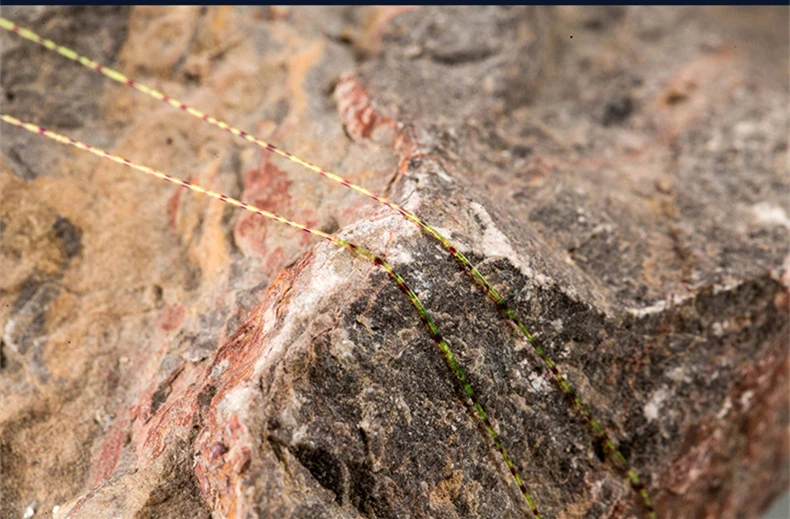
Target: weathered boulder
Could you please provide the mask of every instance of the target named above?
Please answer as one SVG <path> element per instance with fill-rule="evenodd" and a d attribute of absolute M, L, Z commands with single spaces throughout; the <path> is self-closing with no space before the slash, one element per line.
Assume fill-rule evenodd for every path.
<path fill-rule="evenodd" d="M 787 8 L 134 8 L 2 8 L 2 15 L 403 204 L 447 235 L 509 301 L 647 483 L 660 517 L 755 517 L 788 487 L 789 190 L 787 90 Z M 109 517 L 524 517 L 530 512 L 413 307 L 383 272 L 357 255 L 293 231 L 4 125 L 0 171 L 0 516 Z M 532 349 L 439 245 L 393 211 L 116 84 L 12 34 L 2 33 L 2 110 L 343 237 L 384 256 L 400 272 L 437 320 L 545 517 L 646 517 L 618 464 L 606 455 Z"/>

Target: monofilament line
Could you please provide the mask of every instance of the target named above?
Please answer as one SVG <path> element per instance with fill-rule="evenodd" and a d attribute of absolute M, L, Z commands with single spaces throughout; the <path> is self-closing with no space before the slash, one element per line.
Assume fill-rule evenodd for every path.
<path fill-rule="evenodd" d="M 253 213 L 279 222 L 330 242 L 362 257 L 384 271 L 408 298 L 416 309 L 427 328 L 434 342 L 438 346 L 476 411 L 478 417 L 482 422 L 520 490 L 534 517 L 541 518 L 537 508 L 508 453 L 505 449 L 486 412 L 478 400 L 465 374 L 431 316 L 418 297 L 408 286 L 402 277 L 381 257 L 349 241 L 291 220 L 269 211 L 251 205 L 159 171 L 130 161 L 126 159 L 52 131 L 5 114 L 0 114 L 0 120 L 28 131 L 88 152 L 101 158 L 108 159 L 146 174 L 213 198 Z"/>
<path fill-rule="evenodd" d="M 542 347 L 537 342 L 505 300 L 490 283 L 454 245 L 435 229 L 410 211 L 391 201 L 347 180 L 340 176 L 317 166 L 271 144 L 253 136 L 165 94 L 131 79 L 118 71 L 101 65 L 96 62 L 50 40 L 42 38 L 32 31 L 18 26 L 6 19 L 0 17 L 0 26 L 75 61 L 92 70 L 98 71 L 114 81 L 124 84 L 181 110 L 193 116 L 250 142 L 373 199 L 398 212 L 404 217 L 422 228 L 425 232 L 433 237 L 470 272 L 474 279 L 482 285 L 487 295 L 501 310 L 508 319 L 515 324 L 553 375 L 562 391 L 568 395 L 585 420 L 592 426 L 596 440 L 602 442 L 606 449 L 613 453 L 624 468 L 634 491 L 640 495 L 651 519 L 655 519 L 656 515 L 650 498 L 646 488 L 628 461 L 611 439 L 603 426 L 594 417 L 565 376 L 561 373 Z"/>
<path fill-rule="evenodd" d="M 600 442 L 619 462 L 628 476 L 631 487 L 640 497 L 651 519 L 657 518 L 650 496 L 639 476 L 608 434 L 606 430 L 594 416 L 573 387 L 504 299 L 492 285 L 460 251 L 456 246 L 431 226 L 409 210 L 338 175 L 313 164 L 231 125 L 152 88 L 133 80 L 120 72 L 102 65 L 52 41 L 41 37 L 28 29 L 22 28 L 0 16 L 0 27 L 20 35 L 88 68 L 98 72 L 119 83 L 124 84 L 256 145 L 362 194 L 400 213 L 403 217 L 419 226 L 429 235 L 436 239 L 470 274 L 484 289 L 487 295 L 510 321 L 517 327 L 552 374 L 562 392 L 566 394 L 587 423 L 591 426 L 595 440 Z"/>

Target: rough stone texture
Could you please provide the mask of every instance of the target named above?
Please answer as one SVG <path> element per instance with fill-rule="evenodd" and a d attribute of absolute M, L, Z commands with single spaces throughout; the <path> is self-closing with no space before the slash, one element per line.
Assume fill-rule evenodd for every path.
<path fill-rule="evenodd" d="M 755 517 L 789 486 L 788 317 L 788 13 L 787 8 L 418 8 L 4 8 L 2 14 L 398 201 L 443 230 L 510 301 L 645 479 L 662 517 Z M 0 168 L 0 516 L 111 517 L 437 517 L 522 517 L 529 513 L 408 300 L 371 264 L 321 242 L 3 125 Z M 391 211 L 87 71 L 5 32 L 2 42 L 2 110 L 348 238 L 387 257 L 421 297 L 446 335 L 546 517 L 644 517 L 617 464 L 607 458 L 530 349 L 437 245 Z"/>

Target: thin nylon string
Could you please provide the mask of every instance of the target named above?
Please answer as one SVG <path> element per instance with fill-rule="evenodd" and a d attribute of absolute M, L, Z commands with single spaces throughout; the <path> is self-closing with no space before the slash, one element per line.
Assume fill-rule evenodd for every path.
<path fill-rule="evenodd" d="M 632 488 L 640 496 L 651 519 L 657 518 L 651 499 L 639 476 L 609 436 L 606 430 L 594 416 L 564 375 L 558 369 L 556 365 L 534 338 L 506 301 L 491 284 L 453 244 L 435 229 L 409 210 L 338 175 L 315 165 L 231 125 L 152 88 L 135 81 L 116 70 L 102 66 L 96 62 L 50 40 L 43 38 L 32 31 L 18 26 L 5 18 L 0 17 L 0 27 L 18 34 L 24 38 L 41 45 L 104 75 L 117 82 L 124 84 L 256 145 L 291 161 L 368 197 L 400 213 L 403 217 L 421 227 L 425 232 L 433 237 L 470 272 L 473 278 L 483 286 L 487 295 L 501 310 L 506 317 L 518 328 L 553 375 L 562 391 L 569 397 L 584 419 L 593 428 L 595 439 L 603 444 L 618 460 L 627 474 Z"/>
<path fill-rule="evenodd" d="M 339 237 L 306 226 L 269 211 L 247 204 L 236 199 L 210 190 L 151 168 L 134 163 L 126 159 L 52 131 L 5 114 L 0 114 L 0 119 L 9 124 L 56 141 L 88 152 L 101 158 L 108 159 L 159 179 L 167 181 L 201 194 L 211 197 L 261 216 L 271 219 L 331 242 L 364 258 L 383 270 L 406 295 L 417 310 L 429 331 L 432 339 L 438 346 L 467 395 L 520 490 L 534 517 L 541 517 L 535 504 L 510 457 L 493 427 L 484 408 L 479 402 L 460 365 L 423 304 L 398 273 L 385 260 L 371 252 Z"/>

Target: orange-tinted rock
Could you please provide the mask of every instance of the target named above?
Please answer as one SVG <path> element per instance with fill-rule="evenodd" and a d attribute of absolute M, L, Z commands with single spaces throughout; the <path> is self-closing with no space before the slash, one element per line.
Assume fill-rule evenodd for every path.
<path fill-rule="evenodd" d="M 788 486 L 788 269 L 787 70 L 787 9 L 373 8 L 3 8 L 1 14 L 403 204 L 446 233 L 509 301 L 643 477 L 661 517 L 755 517 Z M 523 517 L 529 512 L 411 304 L 374 264 L 293 230 L 265 221 L 3 125 L 0 173 L 0 516 L 21 517 L 28 508 L 57 517 Z M 341 236 L 388 258 L 427 306 L 453 349 L 545 516 L 646 516 L 616 463 L 608 458 L 533 352 L 444 251 L 397 214 L 293 165 L 4 32 L 1 41 L 3 111 Z"/>

